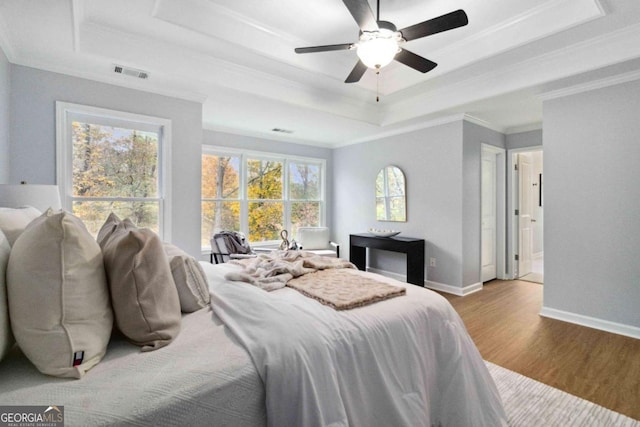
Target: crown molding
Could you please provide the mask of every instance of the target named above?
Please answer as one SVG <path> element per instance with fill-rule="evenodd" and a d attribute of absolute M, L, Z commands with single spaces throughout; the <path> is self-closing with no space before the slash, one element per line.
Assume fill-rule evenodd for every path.
<path fill-rule="evenodd" d="M 507 135 L 515 134 L 533 131 L 540 130 L 542 130 L 543 126 L 543 122 L 537 122 L 533 123 L 519 126 L 510 127 L 506 128 L 504 133 Z"/>
<path fill-rule="evenodd" d="M 585 83 L 574 85 L 560 89 L 544 92 L 537 95 L 538 98 L 544 101 L 560 98 L 581 93 L 616 85 L 633 81 L 640 79 L 640 70 L 631 71 L 612 76 L 594 80 Z"/>
<path fill-rule="evenodd" d="M 178 90 L 167 89 L 166 86 L 160 86 L 154 85 L 150 87 L 141 87 L 139 81 L 130 79 L 120 75 L 115 75 L 112 77 L 106 73 L 80 72 L 76 67 L 53 66 L 47 61 L 39 61 L 29 57 L 26 61 L 22 58 L 18 58 L 13 64 L 65 75 L 93 81 L 100 83 L 107 84 L 169 97 L 195 102 L 202 104 L 208 99 L 207 95 L 195 92 Z M 142 83 L 149 83 L 148 81 Z"/>
<path fill-rule="evenodd" d="M 334 148 L 342 147 L 367 142 L 373 141 L 389 137 L 424 129 L 456 122 L 462 122 L 465 118 L 465 114 L 461 113 L 459 114 L 449 115 L 425 121 L 417 124 L 402 126 L 372 135 L 365 137 L 339 143 L 333 145 Z"/>
<path fill-rule="evenodd" d="M 481 126 L 499 133 L 505 134 L 505 128 L 495 125 L 487 121 L 465 113 L 463 116 L 463 119 L 468 122 Z"/>

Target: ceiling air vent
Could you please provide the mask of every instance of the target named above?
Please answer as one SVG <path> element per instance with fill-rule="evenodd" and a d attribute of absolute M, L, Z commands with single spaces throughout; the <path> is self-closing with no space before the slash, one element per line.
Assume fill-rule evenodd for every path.
<path fill-rule="evenodd" d="M 120 74 L 126 75 L 132 77 L 140 78 L 141 79 L 145 79 L 149 78 L 149 73 L 145 71 L 118 65 L 114 65 L 114 72 Z"/>
<path fill-rule="evenodd" d="M 287 134 L 291 134 L 295 131 L 279 128 L 273 128 L 272 131 L 275 132 Z"/>

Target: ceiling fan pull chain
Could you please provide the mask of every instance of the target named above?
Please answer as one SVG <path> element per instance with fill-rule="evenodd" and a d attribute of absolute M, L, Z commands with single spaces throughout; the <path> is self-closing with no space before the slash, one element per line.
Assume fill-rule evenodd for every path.
<path fill-rule="evenodd" d="M 380 70 L 379 67 L 376 71 L 376 102 L 379 102 L 379 84 L 380 74 Z"/>

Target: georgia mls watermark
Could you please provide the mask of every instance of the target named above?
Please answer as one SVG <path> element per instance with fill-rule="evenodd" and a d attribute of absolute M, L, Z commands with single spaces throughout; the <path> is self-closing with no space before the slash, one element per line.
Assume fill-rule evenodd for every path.
<path fill-rule="evenodd" d="M 64 427 L 64 406 L 4 406 L 0 405 L 0 427 Z"/>

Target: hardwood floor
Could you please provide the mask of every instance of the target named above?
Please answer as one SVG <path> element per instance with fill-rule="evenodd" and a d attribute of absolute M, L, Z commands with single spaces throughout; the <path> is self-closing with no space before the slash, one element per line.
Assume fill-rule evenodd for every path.
<path fill-rule="evenodd" d="M 483 291 L 463 297 L 444 294 L 460 315 L 484 359 L 491 362 L 633 418 L 640 421 L 640 340 L 609 333 L 539 316 L 539 312 L 542 305 L 543 285 L 522 281 L 493 281 L 485 284 Z"/>

